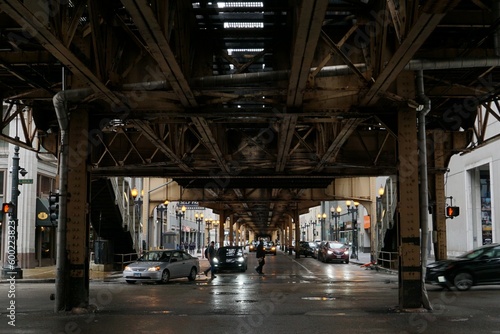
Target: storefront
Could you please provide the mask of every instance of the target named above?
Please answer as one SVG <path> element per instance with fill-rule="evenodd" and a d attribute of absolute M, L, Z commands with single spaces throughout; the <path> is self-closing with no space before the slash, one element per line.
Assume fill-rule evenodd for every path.
<path fill-rule="evenodd" d="M 56 227 L 52 223 L 49 216 L 48 203 L 47 199 L 37 197 L 36 202 L 36 215 L 35 219 L 36 225 L 35 248 L 35 256 L 38 266 L 50 266 L 55 264 L 56 252 Z"/>

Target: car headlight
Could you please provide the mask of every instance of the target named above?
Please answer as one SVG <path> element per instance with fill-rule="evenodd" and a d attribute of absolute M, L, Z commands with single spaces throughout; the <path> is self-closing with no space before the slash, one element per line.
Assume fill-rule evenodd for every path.
<path fill-rule="evenodd" d="M 219 262 L 218 258 L 214 258 L 213 261 L 213 263 L 219 263 Z"/>
<path fill-rule="evenodd" d="M 275 251 L 276 249 L 277 248 L 273 247 L 272 246 L 271 251 Z"/>
<path fill-rule="evenodd" d="M 132 271 L 132 270 L 129 266 L 125 266 L 124 271 Z"/>
<path fill-rule="evenodd" d="M 148 268 L 147 272 L 148 271 L 154 271 L 152 272 L 156 271 L 160 271 L 160 266 L 156 266 L 152 267 Z"/>
<path fill-rule="evenodd" d="M 333 254 L 333 251 L 329 250 L 327 252 L 328 256 L 329 255 Z"/>
<path fill-rule="evenodd" d="M 243 263 L 244 261 L 244 257 L 239 257 L 238 260 L 238 262 Z"/>
<path fill-rule="evenodd" d="M 349 253 L 349 251 L 347 250 L 343 253 L 346 255 L 350 254 Z"/>

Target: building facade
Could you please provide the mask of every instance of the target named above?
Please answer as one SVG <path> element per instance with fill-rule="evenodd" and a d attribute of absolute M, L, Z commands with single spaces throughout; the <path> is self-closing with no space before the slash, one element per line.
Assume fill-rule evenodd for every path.
<path fill-rule="evenodd" d="M 446 176 L 445 187 L 448 206 L 457 206 L 461 209 L 459 216 L 447 219 L 447 238 L 448 256 L 458 255 L 473 248 L 486 244 L 499 242 L 500 238 L 499 227 L 500 214 L 497 209 L 500 208 L 500 197 L 497 190 L 500 177 L 500 142 L 496 139 L 500 129 L 500 124 L 495 117 L 488 117 L 488 110 L 482 109 L 482 115 L 478 119 L 487 124 L 484 138 L 489 140 L 480 140 L 475 136 L 477 145 L 474 149 L 462 154 L 453 156 L 449 165 L 449 170 Z"/>
<path fill-rule="evenodd" d="M 57 166 L 57 161 L 53 155 L 46 152 L 42 148 L 36 153 L 19 147 L 16 155 L 16 146 L 0 139 L 0 201 L 4 203 L 12 201 L 16 187 L 13 183 L 14 178 L 12 174 L 14 157 L 19 158 L 19 170 L 23 171 L 18 176 L 19 182 L 17 186 L 17 218 L 18 222 L 17 227 L 18 238 L 17 243 L 18 263 L 21 268 L 30 268 L 38 266 L 46 266 L 55 264 L 56 250 L 56 227 L 50 222 L 48 207 L 48 195 L 57 188 L 56 180 Z M 6 260 L 5 255 L 8 247 L 6 223 L 10 217 L 6 214 L 2 219 L 0 245 L 0 261 L 3 267 Z M 18 128 L 22 126 L 18 117 L 9 123 L 6 127 L 2 129 L 2 133 L 15 137 L 11 134 L 23 133 Z M 4 105 L 4 111 L 8 107 Z"/>

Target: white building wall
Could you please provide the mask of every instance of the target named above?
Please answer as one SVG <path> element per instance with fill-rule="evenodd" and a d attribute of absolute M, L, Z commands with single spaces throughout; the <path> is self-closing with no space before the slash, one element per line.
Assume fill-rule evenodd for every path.
<path fill-rule="evenodd" d="M 452 219 L 446 219 L 448 256 L 455 256 L 483 244 L 482 235 L 479 169 L 488 169 L 490 174 L 492 237 L 492 242 L 500 242 L 499 228 L 500 214 L 497 209 L 500 205 L 500 196 L 497 192 L 500 175 L 500 141 L 496 140 L 482 146 L 468 153 L 452 156 L 449 165 L 449 171 L 446 175 L 445 182 L 445 192 L 447 197 L 453 196 L 453 206 L 460 206 L 460 215 Z M 500 133 L 500 123 L 490 116 L 486 139 Z M 450 204 L 449 198 L 446 203 Z"/>
<path fill-rule="evenodd" d="M 33 184 L 23 184 L 18 186 L 19 191 L 17 211 L 18 225 L 17 230 L 18 234 L 17 247 L 19 265 L 23 268 L 33 267 L 39 265 L 35 258 L 36 226 L 36 207 L 38 174 L 42 174 L 50 177 L 55 177 L 57 166 L 54 159 L 50 157 L 42 158 L 42 154 L 20 148 L 19 151 L 19 166 L 25 169 L 27 173 L 24 177 L 19 173 L 19 179 L 33 179 Z M 6 173 L 4 201 L 10 201 L 12 197 L 12 168 L 14 153 L 14 145 L 8 143 L 7 150 L 0 152 L 0 168 L 5 169 Z M 20 137 L 23 131 L 19 131 L 20 123 L 18 119 L 13 121 L 9 124 L 8 131 L 11 137 L 17 132 Z M 3 237 L 1 257 L 0 262 L 5 262 L 5 255 L 8 247 L 7 236 L 3 231 Z M 24 137 L 19 139 L 23 141 Z"/>

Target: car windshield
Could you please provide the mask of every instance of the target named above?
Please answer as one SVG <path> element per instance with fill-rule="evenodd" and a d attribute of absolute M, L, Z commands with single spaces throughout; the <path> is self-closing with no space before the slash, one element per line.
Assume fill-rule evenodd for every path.
<path fill-rule="evenodd" d="M 141 257 L 137 260 L 140 261 L 160 261 L 167 262 L 170 260 L 171 252 L 160 251 L 156 251 L 154 252 L 150 252 L 146 253 Z"/>
<path fill-rule="evenodd" d="M 486 255 L 489 257 L 494 257 L 500 255 L 500 254 L 499 254 L 495 252 L 495 248 L 488 247 L 484 248 L 480 248 L 472 250 L 461 255 L 456 258 L 465 259 L 476 259 L 484 255 Z"/>
<path fill-rule="evenodd" d="M 328 242 L 328 247 L 331 248 L 345 248 L 346 246 L 345 244 L 336 242 L 330 242 L 329 244 Z"/>

